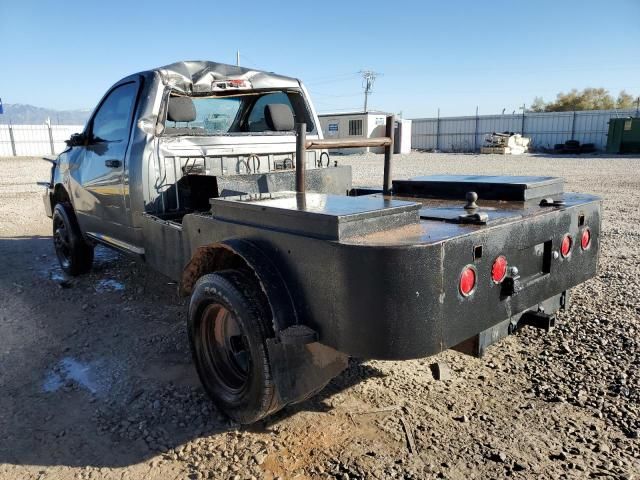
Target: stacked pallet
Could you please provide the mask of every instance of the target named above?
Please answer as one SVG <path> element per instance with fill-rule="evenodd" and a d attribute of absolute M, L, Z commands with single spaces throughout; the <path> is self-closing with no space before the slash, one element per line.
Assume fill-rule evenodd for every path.
<path fill-rule="evenodd" d="M 494 132 L 486 136 L 485 142 L 485 146 L 481 147 L 481 153 L 486 154 L 513 154 L 515 155 L 524 153 L 528 151 L 530 139 L 519 134 L 511 132 L 498 133 Z"/>

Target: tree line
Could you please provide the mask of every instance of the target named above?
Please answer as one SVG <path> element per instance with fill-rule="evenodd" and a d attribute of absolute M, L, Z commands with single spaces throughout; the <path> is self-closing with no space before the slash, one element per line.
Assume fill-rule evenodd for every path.
<path fill-rule="evenodd" d="M 586 88 L 581 91 L 574 89 L 566 93 L 561 92 L 557 96 L 555 101 L 549 102 L 545 102 L 542 97 L 535 97 L 533 102 L 529 110 L 535 112 L 554 112 L 571 111 L 594 110 L 627 109 L 636 108 L 640 97 L 635 97 L 624 90 L 622 90 L 615 99 L 606 88 Z"/>

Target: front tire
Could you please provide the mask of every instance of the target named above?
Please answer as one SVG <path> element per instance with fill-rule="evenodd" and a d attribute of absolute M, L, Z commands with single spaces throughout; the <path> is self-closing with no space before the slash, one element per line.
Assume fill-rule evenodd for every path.
<path fill-rule="evenodd" d="M 257 421 L 276 410 L 274 403 L 275 390 L 267 348 L 266 340 L 272 336 L 271 317 L 261 298 L 262 293 L 252 279 L 236 270 L 226 270 L 212 274 L 205 275 L 199 279 L 194 288 L 189 307 L 188 332 L 193 357 L 199 377 L 206 391 L 218 406 L 231 418 L 240 424 L 249 424 Z"/>
<path fill-rule="evenodd" d="M 70 206 L 59 202 L 54 209 L 52 220 L 53 220 L 53 238 L 55 251 L 61 267 L 64 272 L 71 276 L 75 276 L 89 272 L 92 266 L 94 253 L 93 247 L 86 242 L 82 236 L 73 211 Z"/>

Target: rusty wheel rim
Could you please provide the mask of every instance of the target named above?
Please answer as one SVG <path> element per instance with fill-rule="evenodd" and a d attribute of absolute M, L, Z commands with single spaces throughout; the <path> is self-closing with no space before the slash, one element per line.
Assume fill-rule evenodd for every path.
<path fill-rule="evenodd" d="M 251 363 L 251 357 L 246 336 L 234 314 L 221 304 L 215 303 L 207 306 L 203 314 L 202 321 L 200 327 L 200 332 L 203 343 L 201 351 L 201 355 L 208 371 L 215 376 L 219 384 L 227 390 L 229 394 L 236 395 L 240 394 L 247 388 Z"/>

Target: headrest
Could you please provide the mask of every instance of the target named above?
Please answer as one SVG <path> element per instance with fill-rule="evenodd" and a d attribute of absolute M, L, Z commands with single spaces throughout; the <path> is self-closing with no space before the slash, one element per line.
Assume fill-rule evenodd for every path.
<path fill-rule="evenodd" d="M 169 99 L 167 117 L 168 121 L 181 122 L 193 122 L 196 118 L 196 111 L 192 99 L 188 97 L 170 97 Z"/>
<path fill-rule="evenodd" d="M 290 106 L 283 104 L 267 104 L 264 109 L 265 118 L 268 128 L 273 131 L 290 131 L 294 129 L 294 118 Z"/>

